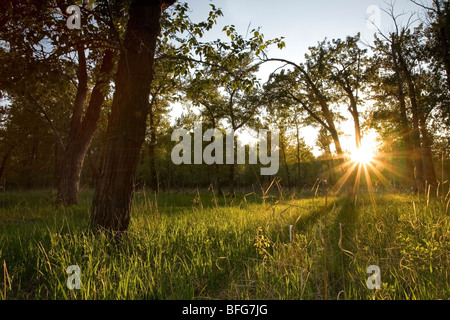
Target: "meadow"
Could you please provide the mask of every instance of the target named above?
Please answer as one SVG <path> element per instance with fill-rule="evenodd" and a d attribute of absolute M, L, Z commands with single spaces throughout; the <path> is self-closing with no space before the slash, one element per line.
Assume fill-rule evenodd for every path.
<path fill-rule="evenodd" d="M 59 206 L 54 203 L 55 194 L 50 190 L 36 191 L 5 191 L 0 193 L 0 299 L 268 299 L 298 300 L 303 299 L 450 299 L 449 256 L 449 197 L 444 195 L 421 195 L 381 193 L 375 195 L 375 203 L 368 197 L 360 195 L 356 204 L 344 197 L 325 196 L 324 192 L 292 194 L 239 194 L 234 198 L 219 196 L 212 191 L 191 191 L 154 194 L 141 190 L 135 195 L 129 232 L 116 244 L 103 235 L 93 233 L 87 228 L 93 192 L 86 190 L 81 193 L 79 205 L 68 207 Z M 69 290 L 66 284 L 69 276 L 65 271 L 70 264 L 79 266 L 81 273 L 81 289 Z M 380 266 L 381 289 L 371 291 L 365 282 L 370 275 L 366 271 L 370 265 Z"/>

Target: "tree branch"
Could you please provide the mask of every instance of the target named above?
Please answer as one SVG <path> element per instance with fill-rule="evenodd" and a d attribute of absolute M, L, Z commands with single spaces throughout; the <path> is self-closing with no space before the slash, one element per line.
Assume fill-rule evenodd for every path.
<path fill-rule="evenodd" d="M 57 140 L 57 141 L 62 149 L 63 151 L 65 148 L 65 146 L 63 141 L 53 122 L 52 121 L 43 107 L 28 93 L 27 92 L 28 99 L 37 106 L 39 110 L 44 117 L 47 122 L 52 130 Z"/>

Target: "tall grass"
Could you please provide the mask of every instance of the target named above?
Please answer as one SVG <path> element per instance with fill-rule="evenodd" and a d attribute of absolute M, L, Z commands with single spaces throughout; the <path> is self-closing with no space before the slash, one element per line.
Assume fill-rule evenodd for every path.
<path fill-rule="evenodd" d="M 449 263 L 449 219 L 444 198 L 420 199 L 410 195 L 380 195 L 375 208 L 369 198 L 360 198 L 356 208 L 349 199 L 328 198 L 326 222 L 324 213 L 325 198 L 319 196 L 263 197 L 253 194 L 230 198 L 196 190 L 192 192 L 159 195 L 143 192 L 136 193 L 129 233 L 117 244 L 112 244 L 105 236 L 92 234 L 87 227 L 92 193 L 83 192 L 79 205 L 67 208 L 54 206 L 52 192 L 5 192 L 0 194 L 0 259 L 2 270 L 0 299 L 324 299 L 326 294 L 327 299 L 449 299 L 450 295 L 448 267 Z M 374 291 L 366 287 L 366 268 L 374 264 L 381 268 L 382 289 Z M 65 271 L 72 264 L 81 268 L 81 290 L 69 290 L 66 285 L 69 275 Z M 289 225 L 294 225 L 292 243 L 289 238 Z"/>

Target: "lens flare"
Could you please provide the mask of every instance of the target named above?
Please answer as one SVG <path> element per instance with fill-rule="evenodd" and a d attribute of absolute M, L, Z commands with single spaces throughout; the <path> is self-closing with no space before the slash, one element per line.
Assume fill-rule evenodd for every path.
<path fill-rule="evenodd" d="M 369 196 L 373 205 L 376 206 L 375 192 L 380 184 L 387 185 L 390 183 L 381 171 L 386 170 L 393 174 L 397 174 L 396 168 L 390 165 L 385 161 L 386 153 L 380 152 L 379 141 L 376 132 L 372 130 L 363 137 L 359 148 L 354 147 L 347 149 L 345 157 L 334 170 L 341 175 L 333 187 L 333 191 L 338 192 L 344 188 L 352 195 L 355 202 L 357 201 L 359 192 L 361 191 L 362 184 L 365 184 L 364 192 Z"/>
<path fill-rule="evenodd" d="M 352 161 L 359 164 L 366 165 L 372 162 L 374 158 L 374 149 L 369 146 L 365 146 L 367 147 L 361 147 L 351 152 L 350 157 Z"/>

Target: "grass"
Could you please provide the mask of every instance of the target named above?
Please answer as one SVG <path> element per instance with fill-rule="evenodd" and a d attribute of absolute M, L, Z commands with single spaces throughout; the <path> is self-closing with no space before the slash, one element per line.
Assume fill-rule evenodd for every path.
<path fill-rule="evenodd" d="M 349 199 L 327 198 L 327 220 L 325 224 L 325 197 L 293 196 L 287 199 L 267 198 L 264 205 L 258 195 L 239 195 L 233 199 L 213 196 L 210 192 L 161 193 L 157 196 L 140 191 L 136 193 L 129 232 L 120 244 L 111 244 L 104 236 L 91 234 L 87 228 L 92 191 L 81 192 L 79 205 L 66 208 L 54 205 L 52 191 L 0 192 L 0 260 L 1 266 L 0 299 L 324 299 L 450 299 L 449 258 L 449 222 L 447 197 L 428 199 L 410 195 L 388 194 L 377 195 L 377 206 L 373 205 L 369 198 L 360 197 L 356 208 Z M 381 290 L 368 290 L 366 268 L 371 265 L 378 265 L 381 270 Z M 81 290 L 69 290 L 66 285 L 69 275 L 65 272 L 69 265 L 78 265 L 81 271 Z M 292 243 L 289 238 L 289 225 L 294 225 Z"/>

